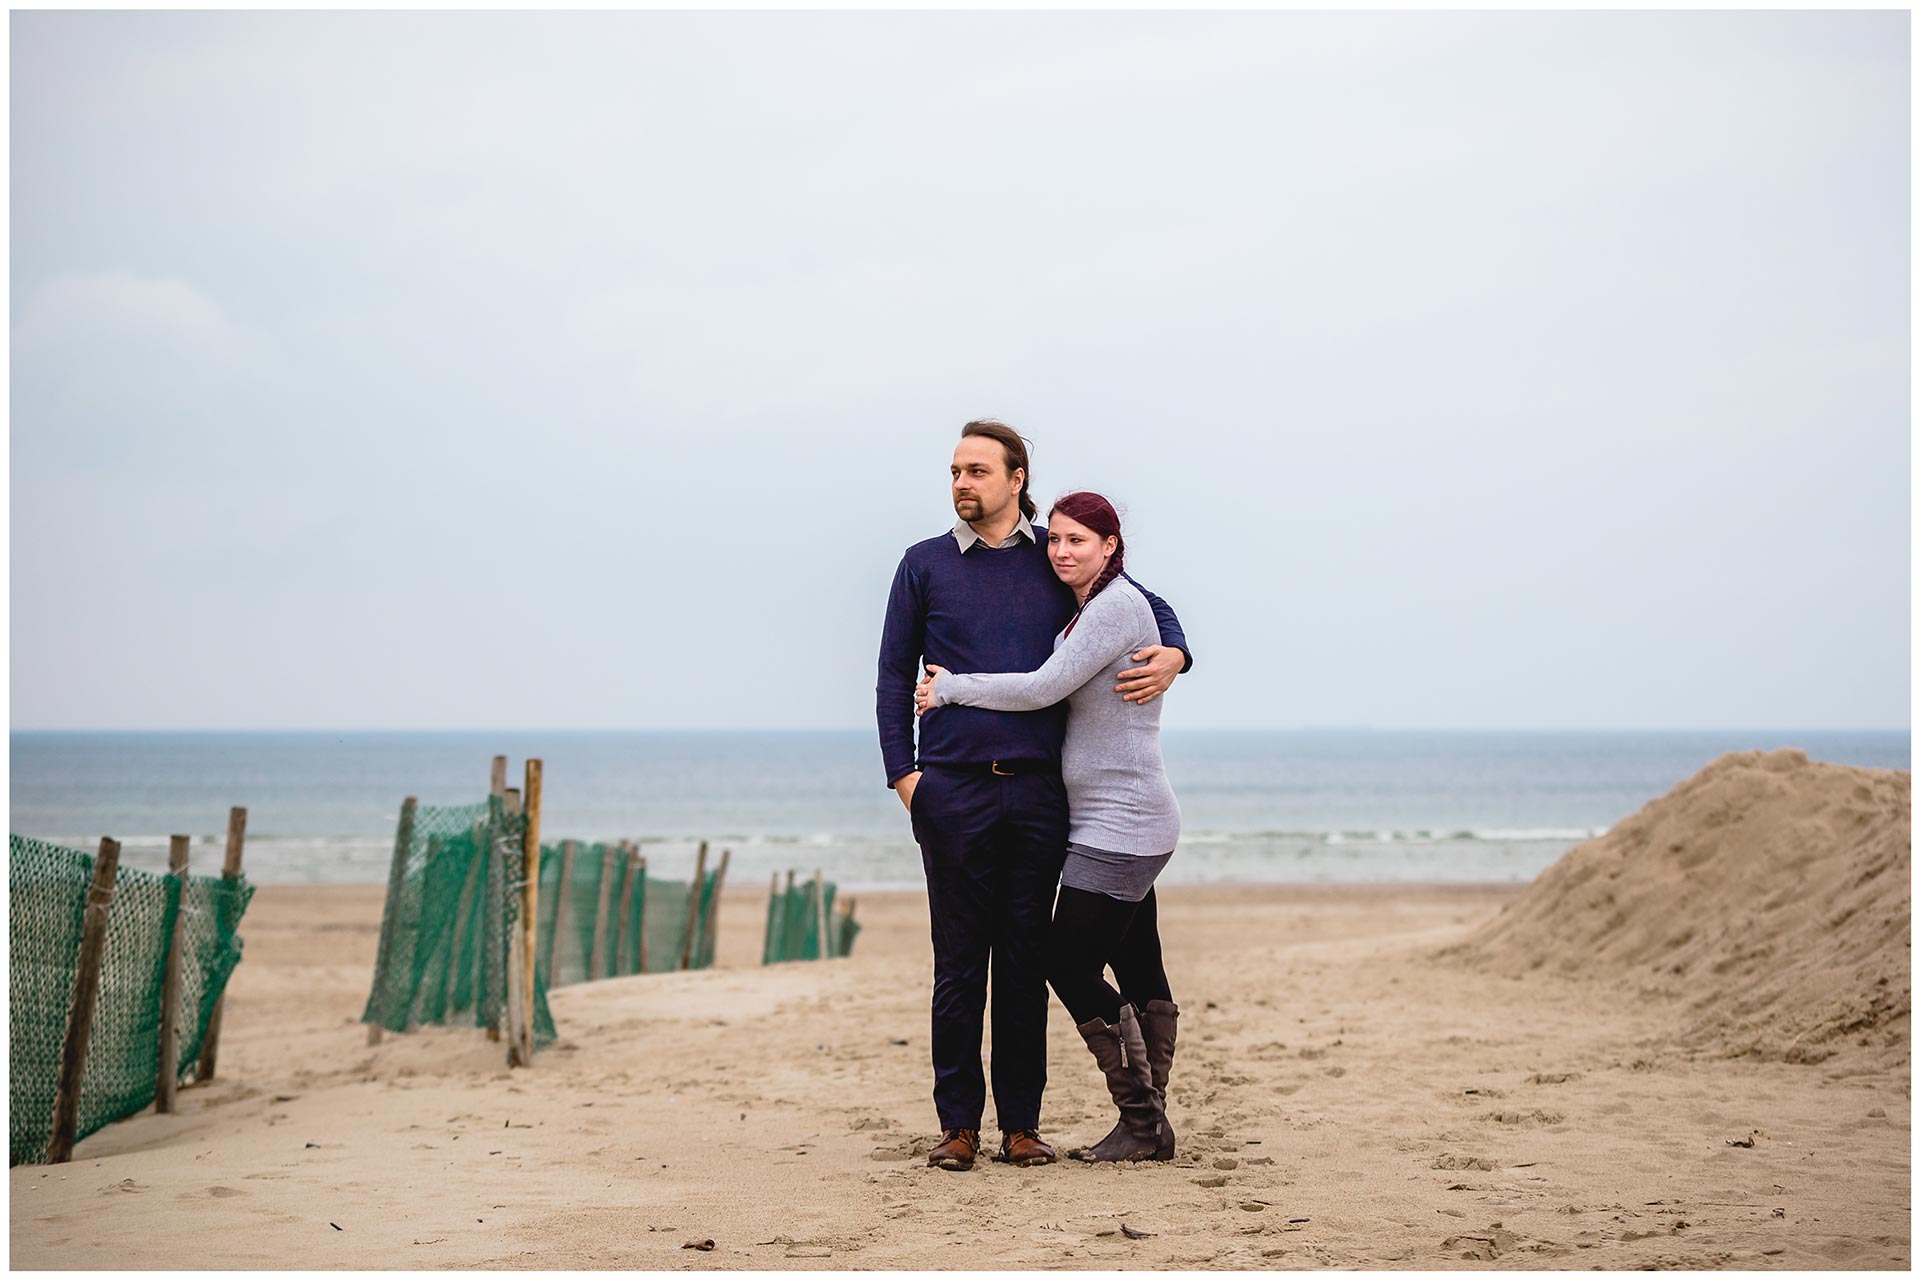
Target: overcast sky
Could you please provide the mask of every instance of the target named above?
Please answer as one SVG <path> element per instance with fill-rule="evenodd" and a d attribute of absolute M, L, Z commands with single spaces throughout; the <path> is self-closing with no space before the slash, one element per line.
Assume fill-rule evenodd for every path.
<path fill-rule="evenodd" d="M 1168 727 L 1906 727 L 1910 696 L 1908 14 L 1660 14 L 14 14 L 11 18 L 11 717 L 14 728 L 868 727 L 885 591 L 902 549 L 952 524 L 945 467 L 963 421 L 997 414 L 1033 439 L 1036 495 L 1095 486 L 1123 505 L 1134 575 L 1174 603 L 1198 660 L 1169 697 Z"/>

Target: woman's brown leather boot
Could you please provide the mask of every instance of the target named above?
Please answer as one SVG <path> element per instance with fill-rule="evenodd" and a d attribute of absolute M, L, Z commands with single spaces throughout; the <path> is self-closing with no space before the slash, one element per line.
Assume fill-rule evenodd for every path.
<path fill-rule="evenodd" d="M 1091 1147 L 1072 1154 L 1088 1162 L 1156 1160 L 1168 1158 L 1161 1155 L 1165 1124 L 1164 1111 L 1155 1094 L 1141 1026 L 1132 1005 L 1122 1005 L 1115 1025 L 1097 1018 L 1077 1027 L 1105 1077 L 1111 1098 L 1121 1112 L 1119 1122 L 1107 1136 Z M 1167 1142 L 1167 1155 L 1171 1156 L 1171 1142 Z"/>
<path fill-rule="evenodd" d="M 1154 1093 L 1162 1109 L 1164 1127 L 1156 1159 L 1167 1160 L 1174 1156 L 1175 1135 L 1170 1123 L 1165 1117 L 1166 1089 L 1174 1056 L 1179 1008 L 1173 1002 L 1156 999 L 1147 1002 L 1138 1012 Z"/>

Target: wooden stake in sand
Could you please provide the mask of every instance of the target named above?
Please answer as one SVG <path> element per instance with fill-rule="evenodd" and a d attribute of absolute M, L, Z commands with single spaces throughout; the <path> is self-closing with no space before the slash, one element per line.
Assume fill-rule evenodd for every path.
<path fill-rule="evenodd" d="M 525 764 L 525 791 L 524 800 L 526 819 L 523 916 L 524 962 L 523 1018 L 521 1027 L 520 1058 L 523 1066 L 531 1066 L 533 1058 L 533 1026 L 536 998 L 535 946 L 538 899 L 538 874 L 540 851 L 541 794 L 543 774 L 542 760 L 530 757 Z"/>
<path fill-rule="evenodd" d="M 566 927 L 574 860 L 577 850 L 577 842 L 571 839 L 563 841 L 558 881 L 556 887 L 555 916 L 546 951 L 546 970 L 549 989 L 560 984 L 561 978 L 558 968 L 560 939 Z"/>
<path fill-rule="evenodd" d="M 701 891 L 704 881 L 708 843 L 703 840 L 698 847 L 695 871 L 691 882 L 685 935 L 677 969 L 684 970 L 690 969 L 700 908 Z"/>
<path fill-rule="evenodd" d="M 508 757 L 504 755 L 496 755 L 491 760 L 490 789 L 489 795 L 503 797 L 507 790 Z"/>
<path fill-rule="evenodd" d="M 157 1113 L 172 1113 L 175 1109 L 179 1062 L 179 1015 L 182 957 L 182 943 L 187 905 L 190 836 L 177 834 L 170 837 L 169 877 L 176 900 L 173 925 L 169 935 L 163 974 L 158 1045 L 155 1108 Z"/>
<path fill-rule="evenodd" d="M 120 851 L 119 842 L 102 837 L 85 905 L 75 984 L 57 1080 L 48 1153 L 49 1163 L 63 1163 L 70 1160 L 76 1139 L 81 1086 Z"/>
<path fill-rule="evenodd" d="M 622 867 L 622 876 L 616 902 L 618 915 L 613 942 L 612 973 L 620 976 L 629 972 L 623 965 L 626 955 L 626 940 L 630 924 L 636 855 L 630 841 L 623 840 L 617 845 Z"/>
<path fill-rule="evenodd" d="M 240 879 L 247 815 L 245 807 L 232 807 L 230 811 L 222 876 L 225 882 L 231 883 Z M 213 1008 L 195 1075 L 196 1084 L 214 1079 L 224 1004 L 224 989 Z M 222 929 L 228 924 L 223 918 Z"/>
<path fill-rule="evenodd" d="M 589 952 L 587 977 L 591 982 L 605 975 L 605 955 L 606 931 L 612 890 L 619 851 L 614 845 L 605 845 L 603 849 L 594 927 Z"/>
<path fill-rule="evenodd" d="M 384 997 L 391 951 L 396 944 L 399 927 L 398 919 L 406 867 L 413 839 L 418 798 L 408 797 L 403 801 L 390 868 L 390 874 L 377 957 L 373 990 Z M 382 1024 L 377 1019 L 368 1026 L 367 1044 L 372 1047 L 381 1043 L 383 1032 Z"/>

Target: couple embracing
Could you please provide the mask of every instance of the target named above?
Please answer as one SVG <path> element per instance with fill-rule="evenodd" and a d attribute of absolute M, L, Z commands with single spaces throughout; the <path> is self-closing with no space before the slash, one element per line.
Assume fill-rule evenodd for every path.
<path fill-rule="evenodd" d="M 992 978 L 992 1085 L 1003 1160 L 1026 1167 L 1056 1160 L 1038 1131 L 1046 1071 L 1047 987 L 1051 983 L 1102 1073 L 1120 1118 L 1110 1134 L 1074 1155 L 1090 1161 L 1167 1160 L 1175 1153 L 1164 1104 L 1178 1015 L 1162 962 L 1153 882 L 1178 842 L 1180 814 L 1160 761 L 1158 698 L 1192 662 L 1173 610 L 1125 575 L 1119 515 L 1100 494 L 1068 493 L 1037 526 L 1027 442 L 1003 422 L 980 420 L 965 425 L 951 465 L 954 529 L 908 548 L 892 582 L 879 658 L 877 717 L 887 780 L 908 810 L 926 873 L 935 963 L 931 1047 L 941 1139 L 928 1164 L 966 1171 L 976 1160 L 986 1092 L 980 1057 L 989 972 Z"/>

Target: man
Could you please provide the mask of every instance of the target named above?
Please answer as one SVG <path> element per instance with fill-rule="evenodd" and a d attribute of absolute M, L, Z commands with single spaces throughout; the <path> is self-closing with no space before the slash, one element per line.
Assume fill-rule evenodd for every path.
<path fill-rule="evenodd" d="M 1051 1163 L 1056 1155 L 1037 1133 L 1046 1074 L 1045 939 L 1067 845 L 1068 813 L 1059 767 L 1066 705 L 1020 714 L 957 705 L 922 723 L 916 759 L 913 691 L 923 662 L 959 672 L 1032 671 L 1043 665 L 1076 603 L 1052 569 L 1032 499 L 1027 444 L 1011 427 L 989 419 L 966 424 L 951 466 L 955 527 L 906 550 L 892 584 L 879 656 L 877 715 L 887 781 L 907 808 L 926 871 L 935 960 L 932 1018 L 934 1098 L 943 1134 L 928 1163 L 957 1171 L 973 1167 L 986 1094 L 979 1054 L 990 967 L 992 978 L 992 1084 L 1003 1159 L 1022 1166 Z M 1149 593 L 1163 642 L 1132 655 L 1142 665 L 1122 672 L 1114 696 L 1144 702 L 1163 693 L 1190 663 L 1178 621 L 1163 601 Z"/>

